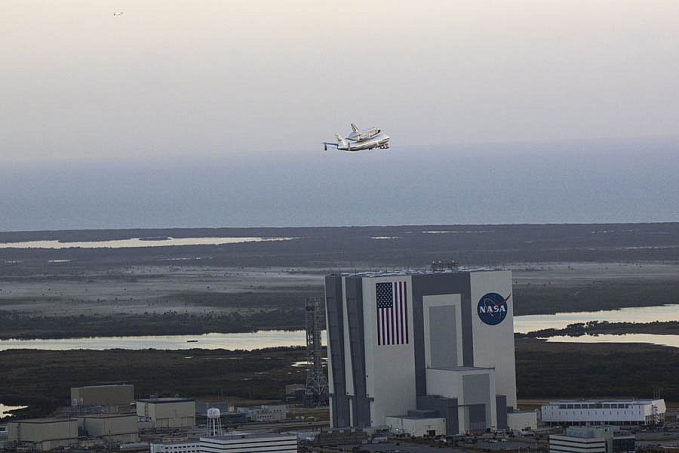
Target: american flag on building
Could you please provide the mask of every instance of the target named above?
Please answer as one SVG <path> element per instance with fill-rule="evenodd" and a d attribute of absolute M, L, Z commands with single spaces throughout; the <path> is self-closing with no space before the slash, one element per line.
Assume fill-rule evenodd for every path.
<path fill-rule="evenodd" d="M 377 338 L 379 346 L 390 345 L 409 344 L 408 319 L 407 296 L 407 282 L 396 282 L 376 283 Z"/>

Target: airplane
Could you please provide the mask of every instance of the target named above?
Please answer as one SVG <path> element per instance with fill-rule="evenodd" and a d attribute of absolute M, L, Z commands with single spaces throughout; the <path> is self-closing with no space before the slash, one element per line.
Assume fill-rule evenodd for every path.
<path fill-rule="evenodd" d="M 327 152 L 328 146 L 334 146 L 337 150 L 354 152 L 357 151 L 370 150 L 375 148 L 388 149 L 390 137 L 376 128 L 371 128 L 363 130 L 359 130 L 354 124 L 351 124 L 352 132 L 348 137 L 344 138 L 336 133 L 337 142 L 323 142 L 324 148 Z"/>

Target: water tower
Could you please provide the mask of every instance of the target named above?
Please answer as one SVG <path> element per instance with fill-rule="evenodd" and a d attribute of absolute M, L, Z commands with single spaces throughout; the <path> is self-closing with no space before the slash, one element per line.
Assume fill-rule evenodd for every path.
<path fill-rule="evenodd" d="M 207 428 L 206 433 L 207 437 L 214 437 L 223 435 L 220 410 L 217 408 L 209 408 L 207 411 Z"/>

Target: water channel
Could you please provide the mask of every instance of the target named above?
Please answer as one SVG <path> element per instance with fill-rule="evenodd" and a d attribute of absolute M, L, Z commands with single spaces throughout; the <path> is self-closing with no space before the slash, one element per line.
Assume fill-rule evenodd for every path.
<path fill-rule="evenodd" d="M 90 349 L 94 350 L 117 349 L 140 350 L 144 349 L 183 350 L 195 348 L 208 349 L 233 349 L 249 350 L 273 347 L 305 345 L 305 332 L 301 330 L 293 331 L 278 331 L 274 330 L 245 333 L 212 333 L 200 335 L 101 337 L 70 339 L 0 340 L 0 350 L 17 349 L 67 350 L 76 349 Z M 632 322 L 679 321 L 679 304 L 653 307 L 637 307 L 606 311 L 520 316 L 514 317 L 514 329 L 518 334 L 549 328 L 561 329 L 570 324 L 595 320 L 614 322 Z M 572 337 L 553 337 L 548 341 L 589 342 L 647 343 L 679 347 L 679 335 L 625 334 L 627 335 L 607 335 Z M 323 342 L 327 341 L 323 332 Z"/>

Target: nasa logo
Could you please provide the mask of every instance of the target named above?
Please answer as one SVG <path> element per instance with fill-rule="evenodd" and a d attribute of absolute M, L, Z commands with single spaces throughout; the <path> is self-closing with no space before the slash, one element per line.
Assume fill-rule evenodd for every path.
<path fill-rule="evenodd" d="M 481 297 L 478 303 L 478 315 L 482 322 L 488 325 L 496 325 L 502 322 L 506 317 L 508 311 L 507 300 L 511 297 L 511 293 L 507 298 L 503 298 L 499 293 L 488 293 Z"/>

